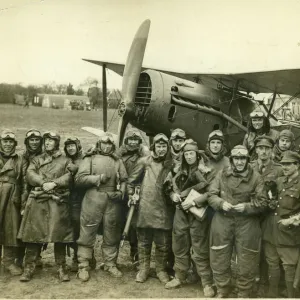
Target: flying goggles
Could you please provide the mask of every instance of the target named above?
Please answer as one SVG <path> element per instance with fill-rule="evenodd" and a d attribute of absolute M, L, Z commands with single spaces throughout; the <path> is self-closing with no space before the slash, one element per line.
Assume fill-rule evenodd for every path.
<path fill-rule="evenodd" d="M 248 157 L 248 150 L 246 149 L 239 148 L 237 149 L 232 149 L 231 153 L 231 157 Z"/>
<path fill-rule="evenodd" d="M 264 113 L 261 111 L 254 111 L 250 114 L 250 118 L 260 118 L 264 117 Z"/>
<path fill-rule="evenodd" d="M 52 132 L 48 131 L 50 132 L 46 132 L 45 131 L 44 136 L 48 136 L 52 138 L 56 138 L 60 136 L 56 133 L 54 132 Z"/>
<path fill-rule="evenodd" d="M 186 139 L 186 135 L 184 131 L 182 130 L 175 129 L 171 134 L 171 139 L 174 139 L 178 138 L 182 139 Z"/>
<path fill-rule="evenodd" d="M 110 143 L 114 144 L 114 140 L 112 136 L 108 134 L 107 134 L 103 136 L 102 136 L 99 141 L 102 142 L 106 143 L 110 142 Z"/>
<path fill-rule="evenodd" d="M 129 131 L 126 135 L 126 138 L 131 138 L 131 139 L 135 138 L 140 139 L 141 137 L 139 133 L 133 131 Z"/>
<path fill-rule="evenodd" d="M 76 137 L 69 137 L 65 142 L 65 144 L 75 143 L 75 144 L 80 140 Z"/>
<path fill-rule="evenodd" d="M 0 139 L 11 139 L 16 140 L 16 136 L 13 132 L 5 131 L 6 132 L 2 132 L 0 137 L 2 138 Z"/>
<path fill-rule="evenodd" d="M 214 130 L 216 131 L 211 132 L 208 137 L 208 139 L 210 139 L 215 136 L 220 137 L 224 137 L 223 133 L 219 130 Z"/>
<path fill-rule="evenodd" d="M 168 143 L 168 139 L 164 134 L 160 133 L 161 134 L 158 134 L 154 137 L 153 142 L 154 143 L 162 142 L 167 143 Z"/>
<path fill-rule="evenodd" d="M 26 134 L 26 138 L 35 137 L 42 137 L 41 134 L 41 132 L 37 130 L 33 129 L 29 130 Z"/>

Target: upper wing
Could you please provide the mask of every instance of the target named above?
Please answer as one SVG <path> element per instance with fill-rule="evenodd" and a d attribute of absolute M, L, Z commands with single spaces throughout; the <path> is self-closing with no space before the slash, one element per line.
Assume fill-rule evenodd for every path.
<path fill-rule="evenodd" d="M 239 80 L 239 90 L 256 93 L 271 93 L 275 91 L 280 94 L 295 95 L 300 92 L 300 85 L 299 81 L 300 75 L 300 69 L 296 69 L 278 70 L 258 72 L 245 73 L 211 74 L 189 73 L 173 70 L 168 70 L 144 66 L 141 70 L 152 69 L 159 71 L 181 78 L 209 85 L 217 86 L 218 84 L 225 87 L 233 88 L 237 80 Z M 122 76 L 125 65 L 118 63 L 100 61 L 85 59 L 83 60 L 102 66 L 105 64 L 107 68 Z"/>
<path fill-rule="evenodd" d="M 125 67 L 125 65 L 123 64 L 108 62 L 94 60 L 86 59 L 82 59 L 85 61 L 98 65 L 103 66 L 105 64 L 107 68 L 115 72 L 121 76 L 123 76 L 123 72 Z"/>
<path fill-rule="evenodd" d="M 190 78 L 190 80 L 193 78 L 199 78 L 202 82 L 213 79 L 218 82 L 222 85 L 233 88 L 236 81 L 239 80 L 238 84 L 240 90 L 247 92 L 260 93 L 271 93 L 275 91 L 279 94 L 295 95 L 300 92 L 300 84 L 299 79 L 300 73 L 300 69 L 291 69 L 287 70 L 279 70 L 259 72 L 247 73 L 225 74 L 184 74 L 187 76 L 186 79 Z"/>

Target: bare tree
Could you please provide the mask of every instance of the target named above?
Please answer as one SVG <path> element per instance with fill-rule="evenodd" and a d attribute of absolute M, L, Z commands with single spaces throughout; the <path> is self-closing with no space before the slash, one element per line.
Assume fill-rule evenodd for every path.
<path fill-rule="evenodd" d="M 56 89 L 58 94 L 67 94 L 67 85 L 65 84 L 58 84 L 57 86 L 56 84 Z"/>

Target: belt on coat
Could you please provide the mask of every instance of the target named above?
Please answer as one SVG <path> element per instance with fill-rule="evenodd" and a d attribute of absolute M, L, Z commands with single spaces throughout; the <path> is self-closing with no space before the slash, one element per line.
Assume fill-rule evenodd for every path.
<path fill-rule="evenodd" d="M 253 218 L 253 217 L 257 218 L 257 215 L 250 215 L 243 212 L 237 212 L 227 211 L 219 210 L 218 212 L 222 214 L 223 216 L 228 217 L 242 217 Z"/>
<path fill-rule="evenodd" d="M 97 191 L 102 192 L 116 192 L 117 190 L 115 186 L 102 186 L 100 185 L 97 189 Z"/>
<path fill-rule="evenodd" d="M 58 204 L 63 203 L 68 203 L 69 193 L 70 195 L 69 190 L 65 190 L 55 191 L 55 193 L 47 193 L 40 188 L 36 187 L 31 192 L 32 197 L 38 202 L 43 202 L 49 200 L 53 200 L 57 202 Z"/>

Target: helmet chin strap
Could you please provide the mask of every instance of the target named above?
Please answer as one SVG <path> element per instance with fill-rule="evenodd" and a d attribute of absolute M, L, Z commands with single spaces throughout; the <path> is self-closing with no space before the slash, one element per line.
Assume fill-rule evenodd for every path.
<path fill-rule="evenodd" d="M 175 154 L 177 154 L 181 152 L 182 151 L 181 147 L 179 150 L 176 150 L 172 145 L 172 149 Z"/>
<path fill-rule="evenodd" d="M 235 174 L 236 173 L 242 173 L 246 171 L 248 166 L 248 162 L 247 162 L 243 170 L 241 170 L 241 171 L 237 169 L 235 165 L 233 164 Z"/>
<path fill-rule="evenodd" d="M 40 152 L 40 151 L 42 147 L 42 145 L 39 145 L 36 149 L 32 149 L 32 148 L 29 144 L 27 147 L 27 151 L 32 154 L 39 152 Z"/>
<path fill-rule="evenodd" d="M 126 149 L 129 151 L 135 151 L 139 149 L 140 145 L 141 144 L 129 145 L 130 144 L 125 144 Z"/>
<path fill-rule="evenodd" d="M 0 146 L 0 151 L 4 157 L 9 157 L 15 152 L 16 146 L 14 146 L 10 152 L 5 152 L 3 148 L 1 147 Z"/>
<path fill-rule="evenodd" d="M 107 148 L 103 149 L 101 145 L 101 142 L 98 148 L 99 153 L 102 155 L 108 156 L 112 154 L 114 151 L 114 147 L 111 147 L 111 148 L 108 152 Z"/>
<path fill-rule="evenodd" d="M 156 151 L 153 151 L 153 155 L 152 155 L 155 160 L 160 161 L 164 160 L 167 154 L 166 152 L 165 154 L 160 156 L 161 155 L 158 155 Z"/>
<path fill-rule="evenodd" d="M 100 149 L 100 154 L 104 155 L 108 155 L 106 156 L 110 155 L 113 151 L 112 150 L 108 151 L 105 150 L 105 151 L 102 149 Z"/>
<path fill-rule="evenodd" d="M 45 150 L 45 152 L 49 155 L 53 155 L 57 150 L 58 149 L 54 148 L 51 150 Z"/>
<path fill-rule="evenodd" d="M 72 155 L 70 155 L 68 156 L 72 159 L 76 159 L 78 156 L 78 151 L 76 151 L 76 153 Z"/>

